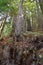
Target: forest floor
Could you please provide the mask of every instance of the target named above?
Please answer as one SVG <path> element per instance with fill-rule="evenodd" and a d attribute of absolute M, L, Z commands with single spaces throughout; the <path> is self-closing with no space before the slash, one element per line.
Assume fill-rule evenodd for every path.
<path fill-rule="evenodd" d="M 34 65 L 34 62 L 36 62 L 37 65 L 38 65 L 39 62 L 40 65 L 43 65 L 43 35 L 39 33 L 34 32 L 36 33 L 29 32 L 29 34 L 27 31 L 25 35 L 25 32 L 22 36 L 23 40 L 19 42 L 15 42 L 16 43 L 12 44 L 14 42 L 13 38 L 13 36 L 9 36 L 5 37 L 4 38 L 0 40 L 0 65 L 30 65 L 28 64 L 33 65 Z M 36 56 L 37 54 L 36 58 L 33 59 L 33 57 L 36 52 Z M 35 59 L 38 58 L 36 61 L 33 60 Z M 40 56 L 40 60 L 39 58 Z M 39 57 L 37 57 L 37 56 L 38 56 Z M 12 60 L 13 60 L 13 61 L 12 62 Z M 10 63 L 9 64 L 9 62 L 10 62 Z M 40 64 L 40 63 L 41 63 L 42 64 Z"/>

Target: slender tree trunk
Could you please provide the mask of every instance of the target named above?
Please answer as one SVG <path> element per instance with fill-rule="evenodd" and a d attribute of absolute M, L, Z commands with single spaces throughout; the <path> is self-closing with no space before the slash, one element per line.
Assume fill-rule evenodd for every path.
<path fill-rule="evenodd" d="M 43 29 L 43 15 L 42 17 L 41 13 L 39 9 L 39 5 L 37 3 L 37 8 L 38 20 L 39 21 L 38 30 L 42 31 Z M 37 2 L 37 0 L 36 0 L 36 4 Z M 40 0 L 40 1 L 41 1 L 42 0 Z"/>
<path fill-rule="evenodd" d="M 43 14 L 43 0 L 39 0 L 39 3 Z"/>
<path fill-rule="evenodd" d="M 2 22 L 1 26 L 0 37 L 1 39 L 1 35 L 3 31 L 5 24 L 7 16 L 7 15 L 3 18 L 4 22 Z"/>
<path fill-rule="evenodd" d="M 28 19 L 27 22 L 27 31 L 31 31 L 31 26 L 30 19 Z"/>
<path fill-rule="evenodd" d="M 8 17 L 8 13 L 10 12 L 6 12 L 3 18 L 1 19 L 2 23 L 0 27 L 1 28 L 0 33 L 0 40 L 1 38 L 2 32 L 3 32 L 6 21 L 7 17 Z"/>

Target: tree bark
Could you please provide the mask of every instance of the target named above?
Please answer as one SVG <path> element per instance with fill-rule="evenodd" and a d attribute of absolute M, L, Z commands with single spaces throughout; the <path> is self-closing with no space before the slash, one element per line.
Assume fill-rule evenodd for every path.
<path fill-rule="evenodd" d="M 22 31 L 23 31 L 24 25 L 24 20 L 23 9 L 23 1 L 25 0 L 20 0 L 19 8 L 18 12 L 17 19 L 15 23 L 15 36 L 18 37 L 20 36 Z"/>

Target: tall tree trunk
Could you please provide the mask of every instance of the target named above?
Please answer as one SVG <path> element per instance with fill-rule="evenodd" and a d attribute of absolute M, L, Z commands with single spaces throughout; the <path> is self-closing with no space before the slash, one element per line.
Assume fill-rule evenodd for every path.
<path fill-rule="evenodd" d="M 43 28 L 43 15 L 42 17 L 41 13 L 39 9 L 39 5 L 37 3 L 37 9 L 38 19 L 39 23 L 38 30 L 41 30 L 42 32 Z M 38 1 L 36 0 L 36 4 Z M 41 0 L 39 1 L 43 2 Z"/>
<path fill-rule="evenodd" d="M 17 18 L 15 25 L 15 36 L 18 37 L 21 35 L 21 31 L 22 33 L 24 26 L 23 28 L 24 24 L 24 20 L 23 11 L 23 1 L 25 0 L 20 0 L 19 8 Z"/>

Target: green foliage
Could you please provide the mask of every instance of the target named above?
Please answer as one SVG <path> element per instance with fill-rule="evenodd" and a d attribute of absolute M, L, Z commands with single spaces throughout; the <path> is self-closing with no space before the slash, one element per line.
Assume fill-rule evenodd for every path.
<path fill-rule="evenodd" d="M 0 0 L 0 11 L 7 11 L 8 10 L 8 6 L 9 0 Z"/>
<path fill-rule="evenodd" d="M 27 11 L 26 15 L 29 17 L 31 17 L 35 11 L 36 9 L 36 3 L 32 0 L 32 2 L 30 1 L 24 2 L 24 4 L 23 4 L 26 11 Z M 30 13 L 31 11 L 31 15 Z M 34 15 L 36 15 L 35 13 Z"/>
<path fill-rule="evenodd" d="M 18 11 L 18 8 L 20 0 L 0 0 L 0 10 L 3 11 L 10 11 L 11 15 L 16 15 Z M 23 7 L 24 10 L 29 11 L 27 12 L 29 13 L 25 13 L 28 14 L 30 16 L 29 12 L 30 13 L 30 12 L 34 12 L 36 7 L 36 3 L 32 0 L 24 0 Z M 28 7 L 28 10 L 27 9 Z"/>
<path fill-rule="evenodd" d="M 10 11 L 11 15 L 16 15 L 18 10 L 18 1 L 20 0 L 11 0 L 10 3 Z"/>
<path fill-rule="evenodd" d="M 37 10 L 37 5 L 36 5 L 36 2 L 34 0 L 24 0 L 24 3 L 23 3 L 23 10 L 25 15 L 26 14 L 26 18 L 30 18 L 33 17 L 35 20 L 32 22 L 35 23 L 34 25 L 36 25 L 36 27 L 38 27 L 37 18 L 39 17 L 37 16 L 38 14 L 36 13 L 36 10 Z M 19 2 L 20 2 L 20 0 L 0 0 L 0 10 L 2 12 L 2 11 L 7 12 L 8 11 L 10 13 L 11 16 L 17 15 L 18 12 Z M 3 32 L 3 36 L 8 34 L 6 32 L 9 32 L 11 28 L 12 29 L 9 25 L 9 24 L 8 25 L 5 25 L 5 27 Z M 38 5 L 39 3 L 37 3 Z M 7 31 L 6 30 L 7 29 Z M 6 34 L 5 34 L 6 33 Z"/>
<path fill-rule="evenodd" d="M 18 9 L 18 7 L 20 0 L 0 0 L 0 10 L 3 11 L 10 11 L 12 13 L 10 14 L 15 14 L 16 16 Z M 32 11 L 31 12 L 34 12 L 34 10 L 36 7 L 36 6 L 33 0 L 24 0 L 24 5 L 23 3 L 24 7 L 23 8 L 27 7 L 26 8 L 28 7 L 28 10 Z M 29 13 L 29 12 L 28 12 L 28 13 Z"/>
<path fill-rule="evenodd" d="M 17 3 L 18 5 L 19 0 L 0 0 L 0 11 L 5 11 L 3 12 L 9 11 L 12 15 L 17 14 L 17 9 L 18 11 L 17 7 L 18 9 Z"/>
<path fill-rule="evenodd" d="M 2 37 L 10 35 L 12 31 L 12 23 L 9 23 L 5 25 L 2 35 Z"/>

